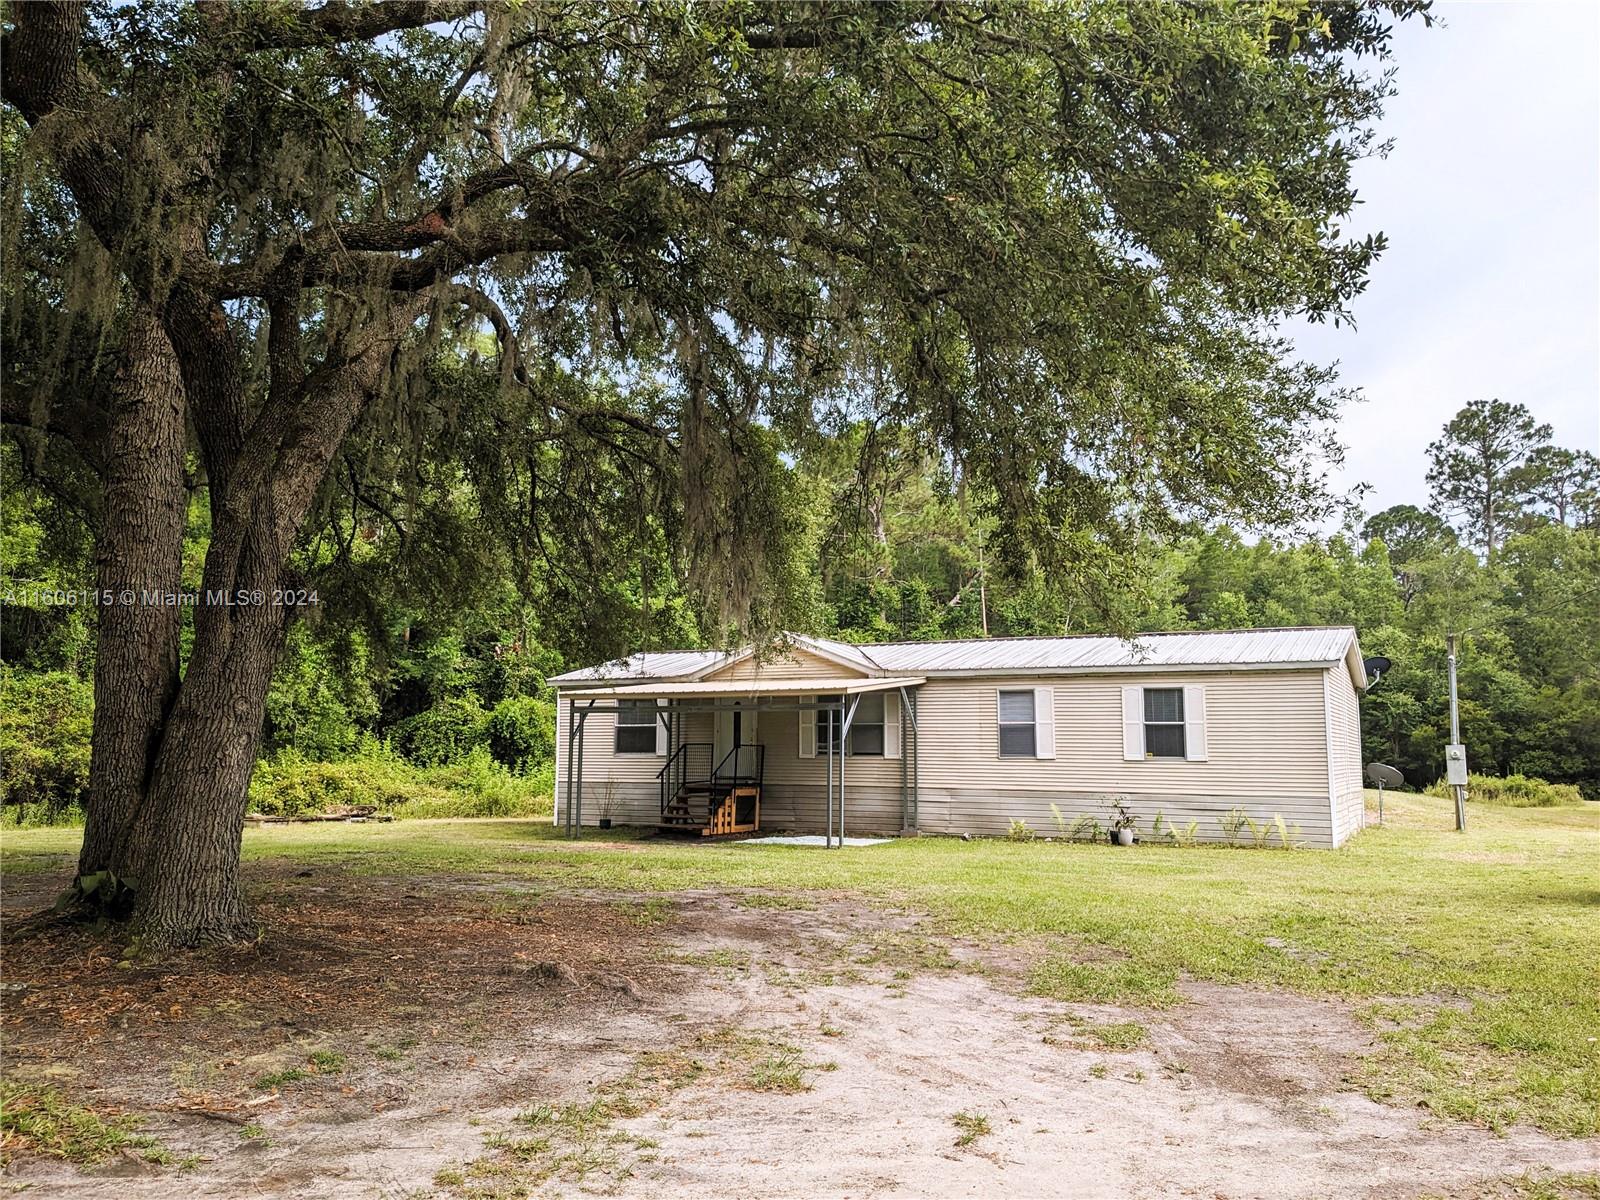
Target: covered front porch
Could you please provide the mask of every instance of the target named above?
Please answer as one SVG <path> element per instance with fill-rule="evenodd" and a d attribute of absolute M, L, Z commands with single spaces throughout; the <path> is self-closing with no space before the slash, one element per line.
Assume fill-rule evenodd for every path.
<path fill-rule="evenodd" d="M 826 799 L 822 843 L 831 849 L 843 845 L 850 813 L 851 735 L 868 697 L 893 697 L 897 702 L 878 701 L 877 710 L 893 707 L 893 744 L 898 748 L 899 832 L 908 833 L 917 829 L 920 754 L 916 699 L 922 677 L 849 677 L 765 681 L 739 680 L 692 681 L 588 687 L 562 694 L 564 736 L 559 741 L 557 821 L 569 836 L 577 837 L 585 819 L 585 740 L 595 716 L 614 717 L 618 750 L 626 739 L 650 740 L 661 765 L 652 779 L 658 829 L 664 833 L 706 838 L 751 835 L 763 829 L 762 808 L 774 762 L 791 770 L 798 761 L 797 738 L 776 746 L 763 738 L 763 718 L 782 714 L 800 724 L 800 742 L 815 736 L 814 753 L 806 752 L 811 770 L 820 764 Z"/>

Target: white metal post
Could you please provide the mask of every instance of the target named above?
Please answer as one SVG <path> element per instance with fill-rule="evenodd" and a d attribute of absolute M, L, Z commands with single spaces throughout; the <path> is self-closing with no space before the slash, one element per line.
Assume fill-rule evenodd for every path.
<path fill-rule="evenodd" d="M 1447 651 L 1451 739 L 1452 746 L 1457 746 L 1461 743 L 1457 687 L 1457 635 L 1451 632 L 1447 637 Z M 1461 784 L 1452 784 L 1452 791 L 1454 796 L 1456 829 L 1462 832 L 1466 831 L 1466 813 L 1464 803 L 1466 787 Z"/>

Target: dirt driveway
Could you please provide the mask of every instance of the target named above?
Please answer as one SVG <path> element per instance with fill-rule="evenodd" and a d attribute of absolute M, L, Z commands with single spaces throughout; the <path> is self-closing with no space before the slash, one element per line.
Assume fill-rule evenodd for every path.
<path fill-rule="evenodd" d="M 192 957 L 173 974 L 121 961 L 90 931 L 45 930 L 6 946 L 5 1067 L 11 1078 L 46 1083 L 103 1113 L 142 1113 L 166 1163 L 129 1151 L 89 1169 L 17 1153 L 4 1180 L 36 1197 L 498 1197 L 588 1195 L 671 1197 L 1380 1197 L 1517 1195 L 1516 1178 L 1596 1170 L 1600 1146 L 1517 1129 L 1506 1136 L 1371 1102 L 1342 1082 L 1372 1036 L 1339 1005 L 1285 993 L 1194 984 L 1180 1007 L 1158 1012 L 1060 1003 L 1024 996 L 1025 950 L 964 944 L 928 936 L 916 915 L 869 910 L 856 898 L 725 892 L 647 896 L 542 892 L 498 879 L 381 879 L 255 867 L 252 882 L 272 934 L 255 949 Z M 60 881 L 41 878 L 6 896 L 12 912 L 35 907 Z"/>

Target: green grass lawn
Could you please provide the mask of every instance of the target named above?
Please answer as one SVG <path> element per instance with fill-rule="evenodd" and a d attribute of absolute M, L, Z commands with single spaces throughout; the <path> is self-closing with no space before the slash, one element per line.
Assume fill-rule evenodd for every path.
<path fill-rule="evenodd" d="M 928 838 L 842 851 L 795 847 L 638 842 L 627 832 L 564 842 L 546 821 L 419 821 L 369 825 L 324 824 L 254 829 L 245 834 L 246 859 L 283 859 L 383 874 L 501 873 L 556 886 L 656 891 L 709 887 L 849 891 L 927 912 L 947 931 L 979 938 L 1021 939 L 1034 959 L 1032 990 L 1055 998 L 1158 1006 L 1175 1003 L 1180 978 L 1277 986 L 1349 998 L 1381 1033 L 1380 1051 L 1362 1066 L 1359 1084 L 1380 1098 L 1423 1103 L 1443 1115 L 1501 1126 L 1525 1120 L 1566 1136 L 1594 1133 L 1600 1116 L 1600 805 L 1527 810 L 1472 806 L 1470 834 L 1453 833 L 1448 803 L 1423 796 L 1389 797 L 1386 828 L 1369 828 L 1340 852 L 1163 848 Z M 78 830 L 5 830 L 0 872 L 65 869 Z"/>

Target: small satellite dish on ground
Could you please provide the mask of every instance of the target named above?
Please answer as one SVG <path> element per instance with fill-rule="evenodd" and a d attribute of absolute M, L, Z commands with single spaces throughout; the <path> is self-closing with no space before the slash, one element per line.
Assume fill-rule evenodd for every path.
<path fill-rule="evenodd" d="M 1371 684 L 1377 683 L 1384 673 L 1388 672 L 1392 665 L 1390 658 L 1380 656 L 1364 658 L 1364 666 L 1365 672 Z"/>
<path fill-rule="evenodd" d="M 1367 765 L 1365 772 L 1368 779 L 1379 791 L 1379 825 L 1383 824 L 1383 794 L 1386 787 L 1400 786 L 1405 782 L 1403 774 L 1397 769 L 1385 764 L 1375 762 Z M 1388 660 L 1380 660 L 1387 664 Z"/>

